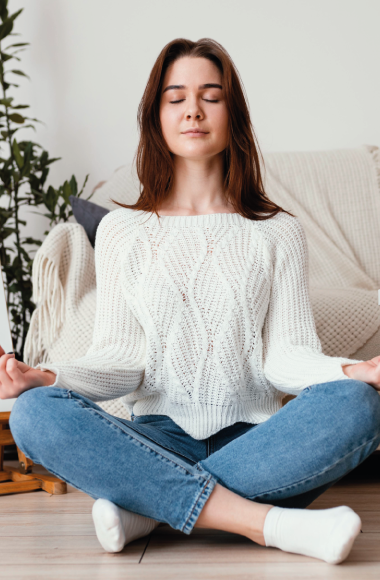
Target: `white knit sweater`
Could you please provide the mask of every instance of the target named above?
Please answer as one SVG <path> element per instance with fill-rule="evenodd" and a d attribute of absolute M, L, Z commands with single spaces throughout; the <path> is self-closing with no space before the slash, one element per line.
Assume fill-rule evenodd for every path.
<path fill-rule="evenodd" d="M 54 386 L 70 389 L 94 401 L 103 401 L 122 397 L 128 409 L 136 415 L 166 414 L 196 440 L 203 439 L 236 422 L 262 423 L 281 408 L 285 393 L 297 394 L 310 385 L 347 378 L 341 366 L 361 361 L 324 355 L 317 335 L 309 296 L 307 243 L 303 228 L 298 219 L 282 212 L 270 219 L 253 221 L 236 214 L 223 213 L 192 216 L 163 216 L 159 219 L 152 213 L 120 208 L 105 215 L 98 228 L 95 245 L 97 303 L 92 344 L 84 357 L 57 363 L 40 363 L 35 368 L 51 370 L 58 374 Z"/>

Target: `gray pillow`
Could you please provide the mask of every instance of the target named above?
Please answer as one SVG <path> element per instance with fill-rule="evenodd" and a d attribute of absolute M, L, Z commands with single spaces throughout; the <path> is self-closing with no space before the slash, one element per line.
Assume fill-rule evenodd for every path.
<path fill-rule="evenodd" d="M 93 248 L 95 243 L 96 230 L 101 220 L 110 210 L 102 207 L 92 202 L 71 195 L 69 198 L 73 211 L 74 216 L 77 222 L 84 227 L 85 231 Z"/>

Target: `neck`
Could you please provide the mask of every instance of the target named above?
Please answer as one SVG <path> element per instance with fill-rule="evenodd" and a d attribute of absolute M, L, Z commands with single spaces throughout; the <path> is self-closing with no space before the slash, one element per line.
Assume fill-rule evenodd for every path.
<path fill-rule="evenodd" d="M 226 200 L 224 187 L 223 164 L 223 159 L 221 153 L 208 159 L 194 159 L 174 156 L 174 176 L 173 185 L 168 196 L 160 206 L 159 211 L 169 215 L 194 215 L 216 213 L 223 212 L 227 213 L 235 211 L 231 203 Z"/>

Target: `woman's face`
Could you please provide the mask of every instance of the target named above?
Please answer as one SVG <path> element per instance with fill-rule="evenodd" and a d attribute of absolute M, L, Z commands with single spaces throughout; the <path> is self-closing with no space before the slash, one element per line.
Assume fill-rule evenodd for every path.
<path fill-rule="evenodd" d="M 214 156 L 226 149 L 228 136 L 228 113 L 224 97 L 224 88 L 222 84 L 222 76 L 218 69 L 210 60 L 203 58 L 184 57 L 177 60 L 168 67 L 164 77 L 160 103 L 160 120 L 163 135 L 169 149 L 174 154 L 185 158 L 200 159 Z M 192 133 L 186 132 L 193 128 L 198 129 L 203 133 Z"/>

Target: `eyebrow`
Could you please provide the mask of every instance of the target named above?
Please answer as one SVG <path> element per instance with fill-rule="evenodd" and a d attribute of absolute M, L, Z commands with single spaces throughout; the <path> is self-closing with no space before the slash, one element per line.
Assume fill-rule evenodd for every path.
<path fill-rule="evenodd" d="M 214 83 L 205 83 L 207 84 L 199 85 L 198 89 L 214 88 L 218 88 L 222 89 L 222 87 L 220 84 Z M 186 89 L 186 86 L 184 85 L 168 85 L 163 91 L 163 93 L 169 90 L 178 89 Z"/>

